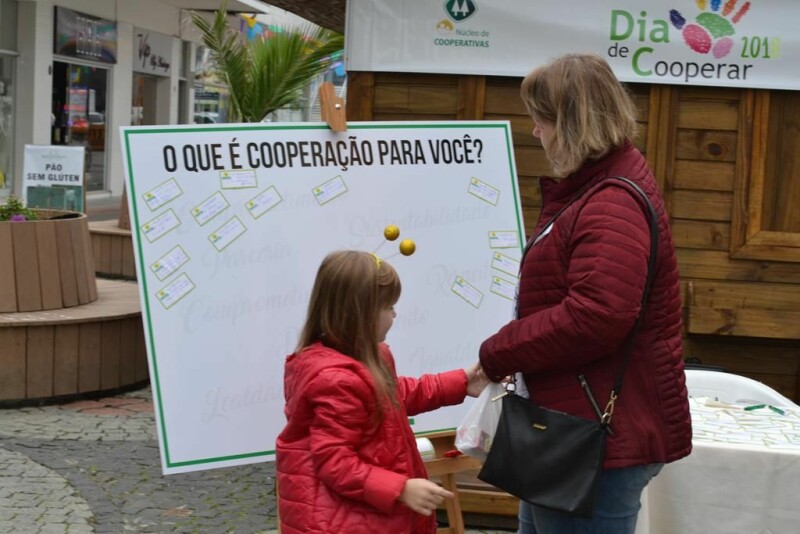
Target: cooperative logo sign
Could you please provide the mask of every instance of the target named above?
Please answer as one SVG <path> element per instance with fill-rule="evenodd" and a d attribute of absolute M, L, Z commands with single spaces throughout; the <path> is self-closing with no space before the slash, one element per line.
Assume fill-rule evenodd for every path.
<path fill-rule="evenodd" d="M 447 14 L 454 22 L 459 23 L 471 17 L 477 10 L 477 6 L 473 0 L 447 0 L 444 5 L 444 8 Z"/>
<path fill-rule="evenodd" d="M 780 37 L 769 35 L 749 35 L 742 31 L 742 24 L 751 8 L 751 1 L 741 3 L 737 0 L 696 0 L 692 3 L 687 2 L 686 9 L 673 8 L 660 19 L 643 10 L 638 13 L 617 9 L 611 11 L 610 26 L 610 39 L 612 43 L 606 54 L 612 58 L 629 58 L 632 71 L 641 78 L 668 77 L 680 79 L 687 83 L 709 80 L 714 81 L 747 81 L 750 71 L 760 63 L 780 56 Z M 697 60 L 661 59 L 664 46 L 679 38 Z"/>
<path fill-rule="evenodd" d="M 475 0 L 446 0 L 443 6 L 444 11 L 448 17 L 439 21 L 435 27 L 437 35 L 433 40 L 434 46 L 447 47 L 458 47 L 489 48 L 490 44 L 489 36 L 490 32 L 486 29 L 462 26 L 455 26 L 471 18 L 478 10 Z"/>

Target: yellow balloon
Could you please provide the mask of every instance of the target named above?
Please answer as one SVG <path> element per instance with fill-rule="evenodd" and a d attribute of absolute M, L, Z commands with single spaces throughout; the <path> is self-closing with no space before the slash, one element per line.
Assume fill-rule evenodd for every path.
<path fill-rule="evenodd" d="M 406 239 L 401 242 L 399 248 L 400 252 L 405 256 L 409 256 L 413 254 L 416 250 L 416 246 L 414 241 L 410 239 Z"/>
<path fill-rule="evenodd" d="M 392 241 L 396 240 L 400 236 L 400 232 L 399 228 L 395 225 L 390 225 L 385 228 L 384 232 L 384 236 L 387 240 Z"/>

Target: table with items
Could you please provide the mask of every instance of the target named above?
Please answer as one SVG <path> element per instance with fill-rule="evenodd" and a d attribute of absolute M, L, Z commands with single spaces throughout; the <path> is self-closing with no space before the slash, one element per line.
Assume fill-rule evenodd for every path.
<path fill-rule="evenodd" d="M 782 533 L 800 532 L 800 501 L 797 494 L 800 489 L 800 407 L 773 406 L 768 404 L 742 405 L 725 404 L 709 398 L 690 398 L 693 429 L 693 450 L 690 456 L 666 466 L 649 485 L 642 497 L 642 506 L 636 534 Z"/>

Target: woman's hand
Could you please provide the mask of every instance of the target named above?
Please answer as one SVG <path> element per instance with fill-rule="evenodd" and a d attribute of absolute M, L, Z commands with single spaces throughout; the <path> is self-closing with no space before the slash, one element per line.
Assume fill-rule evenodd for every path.
<path fill-rule="evenodd" d="M 404 488 L 398 500 L 414 511 L 425 516 L 429 516 L 436 510 L 437 506 L 443 502 L 445 498 L 450 499 L 454 497 L 453 493 L 444 489 L 427 479 L 415 478 L 406 480 Z"/>
<path fill-rule="evenodd" d="M 480 365 L 480 363 L 476 363 L 471 367 L 464 369 L 467 375 L 468 380 L 467 389 L 467 395 L 474 397 L 478 397 L 482 391 L 490 381 Z"/>

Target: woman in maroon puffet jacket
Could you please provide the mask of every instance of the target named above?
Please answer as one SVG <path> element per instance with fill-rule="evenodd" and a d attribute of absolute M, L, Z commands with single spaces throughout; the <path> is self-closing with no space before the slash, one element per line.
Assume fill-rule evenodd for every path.
<path fill-rule="evenodd" d="M 533 403 L 596 421 L 597 415 L 577 377 L 583 374 L 601 410 L 607 401 L 622 361 L 626 338 L 640 312 L 650 247 L 648 219 L 640 196 L 622 181 L 604 179 L 616 175 L 630 179 L 646 193 L 657 214 L 659 237 L 654 279 L 616 405 L 593 517 L 585 520 L 524 503 L 520 506 L 520 533 L 613 532 L 617 534 L 634 533 L 643 489 L 664 464 L 686 456 L 691 452 L 691 427 L 682 355 L 679 279 L 674 247 L 662 196 L 643 156 L 631 143 L 636 128 L 634 104 L 607 64 L 600 56 L 579 54 L 560 57 L 526 76 L 520 94 L 534 122 L 533 135 L 540 139 L 558 179 L 541 178 L 542 211 L 521 267 L 517 317 L 481 345 L 479 362 L 493 381 L 518 372 L 523 373 Z M 550 219 L 566 205 L 552 224 Z"/>

